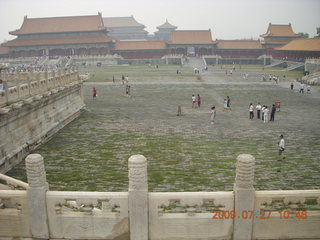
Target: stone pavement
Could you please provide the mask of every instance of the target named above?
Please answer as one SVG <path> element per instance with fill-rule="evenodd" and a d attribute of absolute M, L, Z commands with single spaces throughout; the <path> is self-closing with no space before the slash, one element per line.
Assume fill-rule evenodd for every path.
<path fill-rule="evenodd" d="M 125 97 L 125 86 L 119 83 L 101 82 L 87 82 L 84 87 L 87 110 L 81 117 L 67 126 L 50 141 L 37 151 L 45 158 L 48 179 L 51 189 L 66 190 L 124 191 L 127 187 L 127 159 L 134 154 L 143 154 L 148 159 L 149 191 L 210 191 L 231 190 L 235 174 L 235 162 L 237 155 L 244 153 L 252 154 L 256 159 L 256 171 L 255 188 L 263 190 L 280 189 L 312 189 L 320 187 L 320 132 L 319 89 L 313 88 L 312 94 L 299 94 L 296 89 L 293 93 L 289 88 L 289 82 L 260 82 L 260 70 L 249 70 L 249 79 L 242 79 L 242 72 L 237 71 L 231 76 L 225 76 L 223 69 L 211 68 L 203 74 L 203 80 L 197 80 L 190 69 L 183 69 L 184 76 L 176 76 L 174 69 L 164 69 L 160 66 L 159 73 L 153 78 L 138 78 L 130 77 L 131 97 Z M 257 119 L 249 120 L 248 106 L 251 102 L 255 105 L 259 102 L 270 107 L 276 100 L 281 102 L 281 110 L 276 112 L 275 121 L 267 123 Z M 280 134 L 284 134 L 286 142 L 285 161 L 277 161 L 277 144 Z M 200 94 L 202 98 L 201 108 L 191 108 L 191 94 Z M 216 123 L 211 126 L 209 112 L 212 105 L 217 107 Z M 223 99 L 230 95 L 232 111 L 223 111 Z M 145 66 L 135 67 L 130 66 L 133 75 L 136 70 L 143 76 L 147 70 Z M 92 86 L 98 89 L 98 98 L 93 100 L 91 94 Z M 177 116 L 177 106 L 182 105 L 182 117 Z M 22 175 L 18 168 L 10 174 L 13 176 Z"/>

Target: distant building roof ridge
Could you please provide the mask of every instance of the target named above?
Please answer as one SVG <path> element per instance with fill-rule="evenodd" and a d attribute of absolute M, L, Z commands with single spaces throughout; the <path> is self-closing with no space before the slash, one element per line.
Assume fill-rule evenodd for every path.
<path fill-rule="evenodd" d="M 259 36 L 262 37 L 296 37 L 300 35 L 295 33 L 294 33 L 292 28 L 291 23 L 287 24 L 275 24 L 269 23 L 269 25 L 266 33 Z"/>
<path fill-rule="evenodd" d="M 175 29 L 173 30 L 177 29 L 177 26 L 175 26 L 169 23 L 167 19 L 166 18 L 166 22 L 163 24 L 157 27 L 157 29 Z"/>
<path fill-rule="evenodd" d="M 298 38 L 300 39 L 295 39 L 290 41 L 290 42 L 283 46 L 276 48 L 276 50 L 287 51 L 315 51 L 320 52 L 320 38 Z"/>
<path fill-rule="evenodd" d="M 169 43 L 172 44 L 213 44 L 214 42 L 212 39 L 211 31 L 210 29 L 208 30 L 175 30 L 171 32 L 170 40 Z"/>
<path fill-rule="evenodd" d="M 89 31 L 107 31 L 107 28 L 105 27 L 100 13 L 97 15 L 71 16 L 52 17 L 32 18 L 28 18 L 26 15 L 20 28 L 14 31 L 8 32 L 12 35 L 39 34 L 44 33 L 72 32 Z"/>
<path fill-rule="evenodd" d="M 140 23 L 135 19 L 133 15 L 126 17 L 104 17 L 103 20 L 106 27 L 111 27 L 109 28 L 116 27 L 131 27 L 135 26 L 137 27 L 141 27 L 145 28 L 146 27 L 145 25 Z"/>
<path fill-rule="evenodd" d="M 242 40 L 217 40 L 217 48 L 220 49 L 259 49 L 259 50 L 263 49 L 262 45 L 260 40 L 246 39 Z"/>

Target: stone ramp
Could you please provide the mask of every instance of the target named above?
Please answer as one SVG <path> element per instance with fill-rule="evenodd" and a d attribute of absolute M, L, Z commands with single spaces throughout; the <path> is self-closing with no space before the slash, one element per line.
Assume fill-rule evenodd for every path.
<path fill-rule="evenodd" d="M 296 63 L 292 65 L 291 65 L 288 67 L 282 70 L 282 71 L 286 71 L 299 70 L 304 69 L 304 65 L 306 64 L 302 63 Z"/>
<path fill-rule="evenodd" d="M 265 68 L 269 68 L 276 67 L 280 66 L 286 62 L 281 60 L 276 60 L 274 59 L 272 64 L 265 66 Z"/>

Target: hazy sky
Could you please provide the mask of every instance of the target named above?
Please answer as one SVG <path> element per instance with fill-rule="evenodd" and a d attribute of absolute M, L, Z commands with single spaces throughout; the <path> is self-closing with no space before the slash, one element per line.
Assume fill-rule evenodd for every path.
<path fill-rule="evenodd" d="M 101 11 L 103 17 L 116 17 L 129 16 L 133 15 L 137 21 L 145 25 L 148 32 L 152 33 L 156 31 L 156 27 L 164 23 L 167 18 L 171 24 L 178 26 L 178 30 L 200 30 L 211 29 L 213 39 L 236 39 L 251 38 L 258 39 L 259 35 L 265 33 L 270 22 L 274 24 L 287 24 L 291 22 L 294 32 L 306 32 L 312 37 L 316 35 L 316 28 L 320 26 L 320 0 L 0 0 L 0 42 L 16 38 L 7 33 L 20 28 L 22 24 L 25 14 L 30 18 L 66 16 L 95 15 Z"/>

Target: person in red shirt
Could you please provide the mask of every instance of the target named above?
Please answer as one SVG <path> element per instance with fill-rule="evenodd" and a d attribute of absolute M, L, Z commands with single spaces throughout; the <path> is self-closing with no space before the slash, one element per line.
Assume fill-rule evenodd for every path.
<path fill-rule="evenodd" d="M 92 91 L 93 95 L 93 99 L 95 99 L 97 95 L 97 91 L 94 87 Z"/>

